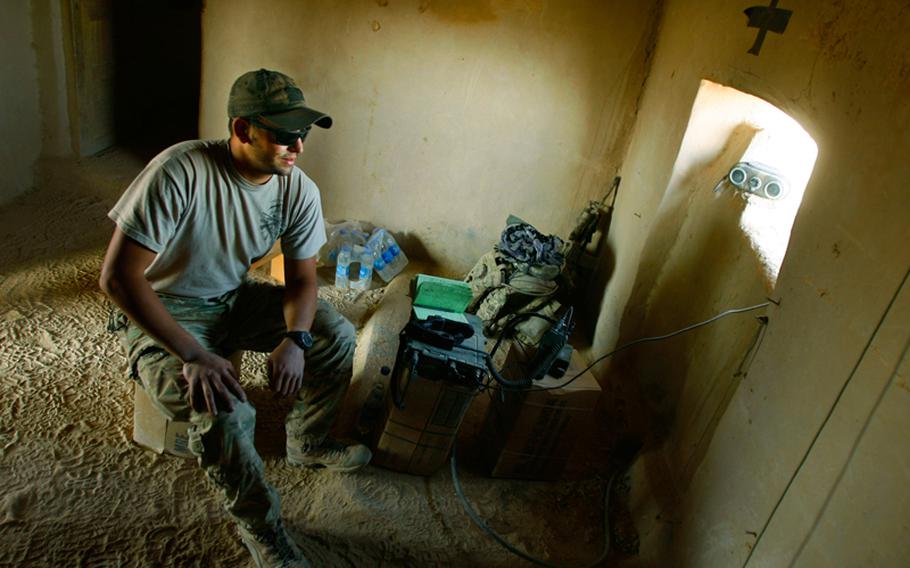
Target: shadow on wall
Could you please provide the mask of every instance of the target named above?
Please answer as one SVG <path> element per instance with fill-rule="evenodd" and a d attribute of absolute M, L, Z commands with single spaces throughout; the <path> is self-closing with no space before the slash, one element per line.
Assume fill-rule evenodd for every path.
<path fill-rule="evenodd" d="M 719 420 L 744 377 L 740 366 L 752 347 L 761 324 L 750 313 L 717 321 L 686 334 L 631 349 L 616 368 L 630 382 L 636 413 L 632 426 L 647 453 L 642 463 L 647 480 L 642 483 L 654 489 L 653 495 L 666 519 L 678 519 L 679 496 L 685 493 L 710 443 Z M 718 195 L 712 191 L 728 157 L 734 159 L 742 145 L 734 142 L 718 160 L 692 172 L 675 190 L 688 194 L 689 200 L 664 212 L 663 221 L 675 224 L 666 234 L 676 236 L 663 257 L 655 255 L 647 260 L 661 264 L 657 276 L 638 287 L 644 310 L 640 325 L 630 325 L 636 332 L 621 331 L 623 337 L 651 336 L 667 333 L 704 320 L 731 307 L 750 306 L 764 299 L 769 288 L 760 260 L 738 224 L 747 204 L 738 195 Z M 743 143 L 748 129 L 741 129 L 734 138 Z"/>
<path fill-rule="evenodd" d="M 644 249 L 634 290 L 627 306 L 618 345 L 638 338 L 663 334 L 705 319 L 721 309 L 718 298 L 725 297 L 725 287 L 766 294 L 757 262 L 746 237 L 739 228 L 739 220 L 747 204 L 738 195 L 713 193 L 717 181 L 748 147 L 756 128 L 743 124 L 734 128 L 716 154 L 677 169 L 672 177 Z M 685 392 L 691 369 L 719 365 L 724 369 L 739 362 L 739 335 L 730 334 L 730 321 L 724 321 L 690 334 L 655 343 L 646 343 L 617 355 L 606 384 L 611 397 L 604 397 L 602 413 L 611 424 L 609 445 L 634 444 L 649 450 L 661 447 L 675 435 L 680 403 Z M 709 376 L 712 381 L 722 373 L 713 372 Z M 604 258 L 612 256 L 612 250 L 603 251 Z M 714 394 L 725 393 L 727 389 L 720 387 Z M 611 268 L 602 278 L 610 279 Z M 748 339 L 752 336 L 744 332 L 742 338 Z"/>
<path fill-rule="evenodd" d="M 613 276 L 616 264 L 616 252 L 609 242 L 608 238 L 613 212 L 612 208 L 599 219 L 598 226 L 590 245 L 587 249 L 593 257 L 593 262 L 591 266 L 585 267 L 583 263 L 580 267 L 578 281 L 584 300 L 579 304 L 587 306 L 602 306 L 608 285 Z M 595 310 L 582 310 L 578 317 L 578 326 L 581 331 L 580 338 L 590 339 L 595 336 L 599 312 Z M 620 185 L 615 190 L 619 191 Z"/>
<path fill-rule="evenodd" d="M 627 338 L 662 334 L 704 319 L 730 306 L 752 302 L 768 294 L 768 284 L 762 277 L 761 264 L 739 226 L 746 202 L 735 194 L 716 194 L 711 190 L 747 147 L 756 130 L 747 125 L 740 125 L 732 132 L 724 146 L 711 162 L 692 165 L 682 180 L 672 181 L 647 245 L 621 336 Z M 637 378 L 639 394 L 647 413 L 647 420 L 640 433 L 648 447 L 657 447 L 678 436 L 681 423 L 689 422 L 696 407 L 707 412 L 708 399 L 724 398 L 729 389 L 722 383 L 725 377 L 729 380 L 752 336 L 749 329 L 741 329 L 741 321 L 722 321 L 707 328 L 658 343 L 648 344 L 628 354 L 619 363 Z M 670 464 L 673 470 L 685 469 L 687 459 L 682 457 L 677 463 Z"/>
<path fill-rule="evenodd" d="M 763 100 L 703 80 L 666 192 L 645 246 L 635 285 L 623 318 L 619 344 L 644 336 L 662 335 L 706 319 L 727 309 L 760 304 L 774 289 L 777 272 L 785 254 L 792 224 L 817 153 L 814 143 L 794 121 Z M 648 468 L 653 487 L 671 484 L 677 495 L 685 491 L 708 447 L 721 417 L 748 369 L 743 367 L 754 350 L 764 324 L 752 315 L 727 318 L 686 334 L 635 348 L 618 357 L 609 383 L 632 383 L 627 392 L 635 408 L 630 428 L 649 450 L 656 450 Z M 724 182 L 732 166 L 746 160 L 762 161 L 787 172 L 792 190 L 786 199 L 769 200 Z"/>
<path fill-rule="evenodd" d="M 395 237 L 402 250 L 406 251 L 409 260 L 413 260 L 420 261 L 427 264 L 425 270 L 429 273 L 435 273 L 440 270 L 440 264 L 436 258 L 428 251 L 424 243 L 416 233 L 411 231 L 397 233 Z"/>

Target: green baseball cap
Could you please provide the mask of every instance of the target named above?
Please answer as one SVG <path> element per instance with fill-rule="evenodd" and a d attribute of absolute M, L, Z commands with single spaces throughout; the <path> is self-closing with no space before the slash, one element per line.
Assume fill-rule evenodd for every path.
<path fill-rule="evenodd" d="M 325 128 L 331 128 L 332 118 L 326 114 L 306 106 L 303 93 L 290 77 L 282 73 L 265 69 L 261 69 L 242 74 L 234 83 L 231 89 L 228 102 L 228 117 L 249 117 L 262 115 L 267 116 L 269 121 L 281 128 L 289 130 L 301 130 L 313 124 Z"/>

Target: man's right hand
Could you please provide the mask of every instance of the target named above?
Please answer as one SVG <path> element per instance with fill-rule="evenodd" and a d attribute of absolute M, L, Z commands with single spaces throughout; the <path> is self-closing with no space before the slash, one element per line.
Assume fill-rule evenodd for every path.
<path fill-rule="evenodd" d="M 219 403 L 223 404 L 227 411 L 233 411 L 232 394 L 241 401 L 246 402 L 247 398 L 239 383 L 236 370 L 230 361 L 210 352 L 205 352 L 197 358 L 185 362 L 183 366 L 183 376 L 189 387 L 189 404 L 196 412 L 207 412 L 217 416 Z"/>

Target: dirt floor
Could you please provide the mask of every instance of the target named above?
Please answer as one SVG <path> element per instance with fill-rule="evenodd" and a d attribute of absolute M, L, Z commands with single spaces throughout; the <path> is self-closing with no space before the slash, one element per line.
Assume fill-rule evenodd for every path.
<path fill-rule="evenodd" d="M 96 282 L 103 251 L 112 230 L 107 211 L 144 162 L 117 150 L 79 162 L 40 163 L 39 189 L 0 210 L 0 399 L 4 400 L 0 420 L 0 566 L 247 566 L 252 565 L 219 501 L 192 460 L 157 455 L 132 443 L 132 386 L 125 376 L 125 359 L 114 337 L 106 331 L 107 303 Z M 246 354 L 242 378 L 258 409 L 257 439 L 269 477 L 282 495 L 284 519 L 316 566 L 521 566 L 530 564 L 510 554 L 472 525 L 454 492 L 447 466 L 431 477 L 412 476 L 370 466 L 358 474 L 345 475 L 292 468 L 283 461 L 282 414 L 287 406 L 272 400 L 266 388 L 261 355 Z M 466 455 L 460 476 L 466 493 L 489 524 L 515 545 L 540 558 L 562 566 L 580 566 L 599 556 L 603 542 L 603 478 L 551 483 L 488 479 L 472 455 Z M 324 290 L 359 328 L 383 293 L 378 289 L 359 302 L 346 302 Z"/>

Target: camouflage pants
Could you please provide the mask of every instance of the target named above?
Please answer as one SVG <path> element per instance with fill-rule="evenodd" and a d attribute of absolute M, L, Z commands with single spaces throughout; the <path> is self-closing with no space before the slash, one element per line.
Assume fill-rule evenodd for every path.
<path fill-rule="evenodd" d="M 187 385 L 182 376 L 182 363 L 118 311 L 112 314 L 110 329 L 118 334 L 126 350 L 132 378 L 138 381 L 161 412 L 173 420 L 190 422 L 189 447 L 208 477 L 223 493 L 227 510 L 236 521 L 254 531 L 276 522 L 280 515 L 280 501 L 276 491 L 265 479 L 263 463 L 254 446 L 255 408 L 234 398 L 234 410 L 213 415 L 192 410 L 187 401 Z M 217 298 L 201 299 L 160 295 L 162 302 L 173 317 L 207 349 L 225 357 L 239 350 L 271 352 L 280 342 L 286 329 L 283 313 L 283 287 L 248 281 L 237 290 Z M 351 377 L 355 338 L 353 326 L 326 302 L 319 300 L 312 329 L 315 344 L 306 354 L 304 383 L 286 420 L 288 439 L 298 445 L 321 443 L 337 417 Z"/>

